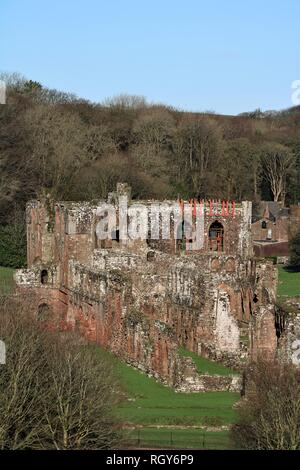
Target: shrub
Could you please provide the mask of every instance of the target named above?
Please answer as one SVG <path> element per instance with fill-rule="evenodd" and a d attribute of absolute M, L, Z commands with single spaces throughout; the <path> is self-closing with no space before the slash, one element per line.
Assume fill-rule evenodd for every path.
<path fill-rule="evenodd" d="M 231 438 L 235 447 L 241 449 L 272 450 L 300 450 L 300 370 L 292 365 L 282 365 L 261 362 L 248 368 L 246 372 L 247 382 L 246 397 L 238 409 L 238 422 L 232 427 Z"/>
<path fill-rule="evenodd" d="M 300 268 L 300 231 L 296 233 L 296 234 L 291 240 L 289 245 L 290 249 L 290 263 L 292 267 L 295 267 Z"/>

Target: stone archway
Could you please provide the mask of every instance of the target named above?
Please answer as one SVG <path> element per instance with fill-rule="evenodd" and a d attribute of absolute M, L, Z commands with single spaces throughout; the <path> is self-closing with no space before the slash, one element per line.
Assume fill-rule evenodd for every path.
<path fill-rule="evenodd" d="M 37 320 L 41 322 L 45 322 L 50 320 L 51 316 L 51 311 L 50 307 L 47 303 L 43 302 L 38 307 L 37 316 Z"/>
<path fill-rule="evenodd" d="M 224 228 L 222 224 L 218 221 L 216 220 L 210 225 L 209 230 L 209 249 L 210 251 L 223 252 L 224 250 Z"/>

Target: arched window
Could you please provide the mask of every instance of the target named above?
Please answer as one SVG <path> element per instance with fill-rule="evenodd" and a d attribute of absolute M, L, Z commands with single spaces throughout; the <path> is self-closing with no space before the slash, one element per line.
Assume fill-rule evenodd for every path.
<path fill-rule="evenodd" d="M 229 258 L 226 262 L 225 264 L 225 268 L 226 272 L 234 272 L 235 270 L 235 262 L 233 258 Z"/>
<path fill-rule="evenodd" d="M 222 252 L 224 249 L 224 230 L 223 226 L 220 222 L 216 221 L 211 224 L 211 225 L 209 229 L 209 250 L 212 251 Z"/>
<path fill-rule="evenodd" d="M 211 271 L 216 272 L 220 270 L 220 263 L 218 258 L 213 258 L 211 262 Z"/>
<path fill-rule="evenodd" d="M 147 252 L 147 261 L 151 262 L 152 261 L 155 259 L 155 253 L 154 251 L 151 251 Z"/>
<path fill-rule="evenodd" d="M 50 308 L 48 304 L 44 303 L 40 305 L 39 304 L 37 315 L 37 320 L 40 321 L 45 321 L 49 320 L 50 316 Z"/>
<path fill-rule="evenodd" d="M 48 282 L 48 271 L 45 269 L 44 268 L 41 272 L 41 283 L 43 284 L 47 284 Z"/>
<path fill-rule="evenodd" d="M 266 221 L 262 221 L 261 228 L 263 229 L 267 229 L 267 222 Z"/>

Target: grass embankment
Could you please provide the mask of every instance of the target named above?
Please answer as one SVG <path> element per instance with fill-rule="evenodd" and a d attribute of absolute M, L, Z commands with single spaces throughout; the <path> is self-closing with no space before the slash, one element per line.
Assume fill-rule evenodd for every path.
<path fill-rule="evenodd" d="M 278 286 L 278 297 L 291 297 L 295 296 L 300 295 L 300 272 L 292 271 L 284 267 L 280 266 L 278 268 L 279 281 Z"/>
<path fill-rule="evenodd" d="M 222 375 L 226 376 L 234 374 L 238 374 L 231 369 L 220 364 L 199 356 L 195 353 L 187 350 L 181 347 L 179 350 L 179 355 L 186 357 L 191 357 L 196 365 L 197 371 L 199 374 L 218 375 Z"/>
<path fill-rule="evenodd" d="M 128 436 L 132 445 L 170 447 L 172 442 L 174 447 L 186 447 L 203 448 L 203 438 L 206 448 L 228 448 L 228 433 L 223 430 L 214 432 L 190 427 L 213 427 L 228 426 L 235 421 L 236 415 L 233 406 L 240 398 L 238 393 L 226 392 L 184 393 L 177 393 L 172 389 L 163 385 L 152 378 L 125 364 L 116 358 L 112 357 L 114 367 L 119 377 L 125 393 L 128 399 L 122 402 L 118 409 L 118 414 L 123 423 L 135 429 L 128 431 Z M 98 354 L 110 354 L 97 347 Z M 176 429 L 170 429 L 176 425 Z"/>
<path fill-rule="evenodd" d="M 0 295 L 7 295 L 12 293 L 14 289 L 14 281 L 13 279 L 14 269 L 6 267 L 1 267 L 0 265 Z"/>

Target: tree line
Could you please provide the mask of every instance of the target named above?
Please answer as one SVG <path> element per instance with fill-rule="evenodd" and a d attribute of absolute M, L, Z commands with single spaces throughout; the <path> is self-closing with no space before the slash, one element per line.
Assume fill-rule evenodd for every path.
<path fill-rule="evenodd" d="M 254 112 L 238 116 L 223 116 L 205 113 L 189 113 L 158 104 L 149 104 L 143 97 L 122 95 L 98 104 L 79 99 L 72 95 L 43 87 L 40 83 L 15 75 L 6 76 L 7 88 L 7 104 L 0 107 L 0 210 L 2 221 L 7 222 L 16 208 L 24 207 L 25 201 L 46 191 L 57 199 L 89 199 L 105 197 L 118 181 L 125 181 L 132 184 L 134 198 L 200 197 L 205 198 L 244 200 L 270 199 L 292 203 L 300 201 L 300 107 L 277 113 Z"/>
<path fill-rule="evenodd" d="M 27 200 L 48 194 L 57 200 L 87 200 L 105 198 L 108 192 L 114 190 L 117 182 L 122 181 L 131 184 L 135 199 L 152 198 L 156 199 L 196 197 L 218 199 L 259 201 L 260 199 L 282 201 L 286 204 L 300 202 L 300 106 L 280 112 L 262 112 L 258 110 L 238 116 L 223 116 L 210 113 L 190 113 L 160 104 L 150 104 L 143 97 L 126 95 L 117 96 L 100 103 L 92 103 L 70 94 L 46 88 L 36 81 L 28 80 L 17 74 L 0 74 L 0 79 L 5 80 L 7 87 L 7 105 L 0 105 L 0 264 L 18 267 L 25 265 L 24 209 Z M 14 256 L 15 248 L 11 246 L 9 240 L 15 240 L 14 245 L 20 247 L 20 255 Z"/>

